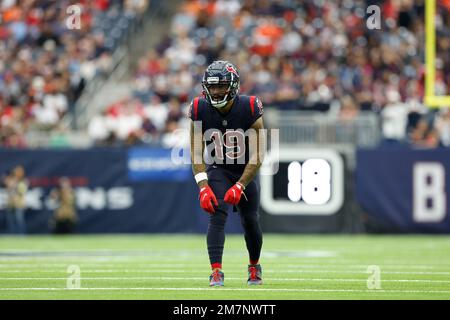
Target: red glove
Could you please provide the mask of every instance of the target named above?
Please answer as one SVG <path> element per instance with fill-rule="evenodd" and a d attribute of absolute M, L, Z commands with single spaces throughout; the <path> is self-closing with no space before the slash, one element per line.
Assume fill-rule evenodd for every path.
<path fill-rule="evenodd" d="M 212 190 L 209 186 L 206 186 L 202 188 L 201 187 L 199 196 L 200 204 L 201 208 L 211 214 L 215 213 L 215 210 L 213 204 L 218 207 L 218 203 L 216 198 Z M 210 202 L 213 201 L 213 203 Z"/>
<path fill-rule="evenodd" d="M 242 194 L 244 194 L 244 198 L 245 196 L 246 195 L 242 192 L 244 191 L 244 186 L 240 183 L 238 182 L 226 192 L 224 199 L 224 201 L 228 203 L 233 205 L 237 205 L 239 202 L 241 198 Z"/>

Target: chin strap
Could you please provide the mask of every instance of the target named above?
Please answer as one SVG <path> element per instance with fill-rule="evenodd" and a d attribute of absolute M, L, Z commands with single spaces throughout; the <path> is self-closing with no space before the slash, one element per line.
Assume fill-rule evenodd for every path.
<path fill-rule="evenodd" d="M 219 106 L 212 104 L 213 106 L 214 107 L 218 109 L 224 108 L 227 104 L 228 101 L 226 101 L 223 105 Z"/>

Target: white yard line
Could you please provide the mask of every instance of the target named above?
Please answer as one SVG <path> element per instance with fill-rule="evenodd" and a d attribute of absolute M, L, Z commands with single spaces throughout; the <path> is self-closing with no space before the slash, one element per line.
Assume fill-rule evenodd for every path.
<path fill-rule="evenodd" d="M 349 268 L 361 270 L 362 269 L 366 270 L 368 266 L 374 264 L 359 264 L 347 265 L 343 264 L 337 265 L 332 264 L 326 265 L 322 264 L 318 265 L 306 264 L 301 264 L 295 265 L 283 263 L 273 263 L 271 262 L 264 265 L 267 268 L 272 268 L 279 267 L 283 268 L 287 266 L 291 269 L 314 269 L 318 268 L 323 269 L 329 268 L 335 270 L 341 268 L 348 270 Z M 56 268 L 60 267 L 64 268 L 75 263 L 33 263 L 25 264 L 27 263 L 18 264 L 14 263 L 4 264 L 0 264 L 0 270 L 8 268 L 25 268 L 29 269 L 50 268 Z M 191 267 L 208 265 L 207 261 L 201 263 L 197 262 L 193 263 L 160 263 L 156 262 L 146 263 L 133 263 L 133 266 L 137 267 L 142 266 L 147 267 L 151 266 L 173 268 L 179 269 L 179 267 Z M 380 268 L 403 269 L 401 268 L 412 269 L 445 269 L 450 270 L 450 264 L 437 266 L 431 265 L 388 265 L 380 263 L 381 264 L 377 264 Z M 100 267 L 105 266 L 112 267 L 106 263 L 89 263 L 81 262 L 79 264 L 86 268 L 87 267 Z M 120 270 L 120 263 L 117 263 L 113 266 Z M 125 267 L 129 265 L 129 262 L 124 262 Z"/>
<path fill-rule="evenodd" d="M 81 277 L 80 280 L 113 280 L 111 281 L 120 280 L 154 280 L 177 281 L 184 280 L 188 281 L 195 280 L 200 280 L 204 281 L 208 276 L 204 276 L 202 277 Z M 338 282 L 361 282 L 366 283 L 368 279 L 328 278 L 266 278 L 265 282 L 278 281 L 301 281 Z M 419 279 L 382 279 L 379 281 L 383 282 L 426 283 L 450 283 L 450 280 L 441 280 Z M 67 277 L 26 277 L 4 278 L 0 277 L 0 281 L 18 281 L 41 280 L 67 280 Z M 242 277 L 227 277 L 228 280 L 247 280 Z"/>
<path fill-rule="evenodd" d="M 250 291 L 255 292 L 259 291 L 282 292 L 343 292 L 374 293 L 418 293 L 437 294 L 450 293 L 450 290 L 377 290 L 341 289 L 319 289 L 305 288 L 301 289 L 285 288 L 207 288 L 201 288 L 197 287 L 193 288 L 181 287 L 183 288 L 167 287 L 145 287 L 131 288 L 121 287 L 99 288 L 101 287 L 93 288 L 80 288 L 76 289 L 58 288 L 51 288 L 0 288 L 0 291 L 73 291 L 71 292 L 78 291 L 209 291 L 216 290 L 216 292 L 223 291 Z"/>
<path fill-rule="evenodd" d="M 204 265 L 209 263 L 205 255 L 194 256 L 190 256 L 189 259 L 182 257 L 168 259 L 163 257 L 147 257 L 144 259 L 137 257 L 132 259 L 116 257 L 89 257 L 83 256 L 77 257 L 73 256 L 69 257 L 40 257 L 18 258 L 13 259 L 0 257 L 0 270 L 6 268 L 14 267 L 21 268 L 45 266 L 66 266 L 72 264 L 80 264 L 88 266 L 102 266 L 113 263 L 119 265 L 125 265 L 131 263 L 137 266 L 155 265 L 159 266 L 176 267 L 177 265 L 188 266 Z M 450 259 L 446 262 L 436 259 L 425 264 L 416 264 L 420 259 L 407 262 L 405 260 L 395 263 L 388 262 L 382 259 L 375 259 L 363 264 L 359 261 L 342 259 L 337 261 L 335 260 L 322 259 L 306 260 L 295 258 L 287 258 L 278 263 L 272 259 L 265 259 L 266 263 L 262 266 L 272 266 L 304 268 L 330 268 L 334 269 L 341 268 L 366 268 L 370 265 L 377 265 L 382 268 L 403 269 L 446 269 L 450 270 Z M 227 265 L 247 263 L 243 260 L 229 257 L 226 261 Z M 199 261 L 204 260 L 204 262 L 189 262 L 194 260 Z"/>
<path fill-rule="evenodd" d="M 194 269 L 182 270 L 178 268 L 173 270 L 169 269 L 122 269 L 119 268 L 115 269 L 80 269 L 83 274 L 90 273 L 198 273 L 202 270 Z M 368 274 L 366 270 L 341 270 L 315 269 L 307 270 L 287 268 L 279 270 L 265 269 L 263 273 L 304 273 L 308 274 L 313 273 L 354 274 Z M 381 270 L 381 274 L 402 274 L 425 275 L 450 275 L 450 272 L 438 271 L 387 271 Z M 35 273 L 66 273 L 65 267 L 64 269 L 52 270 L 0 270 L 0 274 Z M 224 273 L 246 273 L 246 270 L 242 268 L 224 268 Z M 204 270 L 210 270 L 206 266 Z"/>

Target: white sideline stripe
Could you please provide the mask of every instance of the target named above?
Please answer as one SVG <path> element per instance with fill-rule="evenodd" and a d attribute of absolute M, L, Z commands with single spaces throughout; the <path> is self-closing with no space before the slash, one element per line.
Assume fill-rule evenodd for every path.
<path fill-rule="evenodd" d="M 201 272 L 197 269 L 183 270 L 175 269 L 177 270 L 159 269 L 119 269 L 101 269 L 97 270 L 85 269 L 81 269 L 82 273 L 158 273 L 196 273 Z M 312 270 L 292 269 L 274 270 L 270 269 L 263 272 L 268 273 L 322 273 L 345 274 L 368 274 L 366 270 L 356 270 L 352 271 L 348 270 L 332 270 L 316 269 Z M 403 274 L 426 275 L 450 275 L 450 272 L 417 271 L 382 271 L 382 274 Z M 66 273 L 66 270 L 0 270 L 0 274 L 19 273 L 53 273 L 55 272 Z M 231 268 L 224 272 L 231 273 L 244 273 L 247 271 L 235 268 L 231 270 Z"/>
<path fill-rule="evenodd" d="M 205 280 L 207 277 L 80 277 L 80 280 L 167 280 L 172 281 L 187 280 Z M 277 281 L 317 281 L 324 282 L 328 281 L 335 282 L 362 282 L 366 283 L 368 279 L 350 279 L 346 278 L 342 279 L 338 278 L 269 278 L 265 280 L 266 282 Z M 418 279 L 383 279 L 379 282 L 406 282 L 419 283 L 450 283 L 450 280 L 440 280 Z M 26 281 L 33 280 L 67 280 L 67 277 L 25 277 L 23 278 L 0 278 L 0 281 L 7 280 L 11 280 L 18 281 L 22 280 Z M 227 277 L 228 280 L 245 280 L 244 278 L 240 277 Z"/>
<path fill-rule="evenodd" d="M 222 291 L 250 291 L 254 292 L 258 291 L 283 292 L 348 292 L 371 293 L 434 293 L 438 294 L 445 293 L 450 293 L 450 290 L 387 290 L 375 289 L 371 290 L 367 289 L 366 290 L 358 289 L 315 289 L 305 288 L 301 289 L 283 288 L 209 288 L 187 288 L 151 287 L 126 288 L 126 287 L 119 288 L 115 287 L 107 288 L 95 287 L 97 288 L 79 288 L 75 289 L 61 288 L 0 288 L 0 291 L 210 291 L 217 290 L 217 292 Z"/>
<path fill-rule="evenodd" d="M 53 268 L 66 267 L 73 263 L 38 263 L 20 264 L 11 263 L 7 264 L 0 264 L 0 273 L 2 268 L 26 268 L 33 269 L 53 267 Z M 339 265 L 319 265 L 301 264 L 296 266 L 291 266 L 287 269 L 314 269 L 318 268 L 325 269 L 329 268 L 335 270 L 341 268 L 348 270 L 348 268 L 361 269 L 361 268 L 366 269 L 370 264 L 347 265 L 343 264 Z M 140 266 L 149 267 L 155 266 L 160 267 L 174 268 L 196 266 L 204 266 L 209 264 L 208 260 L 203 263 L 159 263 L 155 262 L 151 263 L 132 263 L 136 267 Z M 376 264 L 382 268 L 402 269 L 401 268 L 411 269 L 415 268 L 420 269 L 450 269 L 450 264 L 438 266 L 428 265 L 410 265 L 406 266 L 400 265 L 388 265 L 380 263 L 381 264 Z M 83 262 L 79 264 L 85 267 L 87 266 L 92 267 L 101 267 L 107 265 L 106 263 L 85 263 Z M 279 267 L 285 267 L 287 263 L 271 263 L 273 262 L 265 264 L 270 268 Z M 115 267 L 120 268 L 120 263 L 116 263 Z M 124 262 L 123 265 L 129 265 L 131 262 Z M 112 267 L 109 264 L 108 267 Z"/>
<path fill-rule="evenodd" d="M 21 262 L 38 263 L 41 261 L 50 262 L 54 260 L 60 261 L 64 261 L 67 263 L 74 263 L 81 260 L 86 264 L 116 263 L 151 264 L 157 259 L 168 264 L 174 264 L 180 262 L 180 259 L 192 259 L 194 255 L 183 256 L 178 256 L 175 258 L 171 258 L 166 255 L 154 255 L 150 256 L 133 256 L 132 258 L 124 256 L 118 256 L 110 257 L 104 256 L 100 257 L 90 256 L 69 256 L 65 257 L 57 256 L 44 256 L 22 257 L 0 257 L 0 262 L 3 265 L 12 265 L 7 262 Z M 450 258 L 447 263 L 443 263 L 442 259 L 438 263 L 430 261 L 427 265 L 415 265 L 418 261 L 423 262 L 419 258 L 414 260 L 401 260 L 405 263 L 400 263 L 389 260 L 380 259 L 380 261 L 367 262 L 364 266 L 373 265 L 377 265 L 385 267 L 404 268 L 446 268 L 450 268 Z M 358 265 L 362 262 L 351 259 L 337 259 L 301 257 L 282 257 L 299 264 L 306 262 L 320 262 L 322 268 L 327 266 L 332 267 L 340 266 L 345 267 L 349 264 Z M 242 261 L 234 255 L 230 257 L 228 253 L 228 259 L 234 263 L 239 263 Z M 274 265 L 279 264 L 270 257 L 264 257 Z M 200 259 L 206 258 L 204 254 L 194 256 Z M 279 265 L 285 265 L 285 262 L 280 262 Z M 280 257 L 275 258 L 280 260 Z"/>

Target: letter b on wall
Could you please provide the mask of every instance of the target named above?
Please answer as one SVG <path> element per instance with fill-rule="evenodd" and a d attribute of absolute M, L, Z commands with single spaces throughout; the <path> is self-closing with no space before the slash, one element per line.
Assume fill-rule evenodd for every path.
<path fill-rule="evenodd" d="M 426 223 L 434 223 L 441 222 L 446 217 L 446 197 L 447 199 L 445 188 L 445 168 L 440 162 L 419 162 L 414 165 L 413 172 L 413 218 L 415 222 Z"/>

